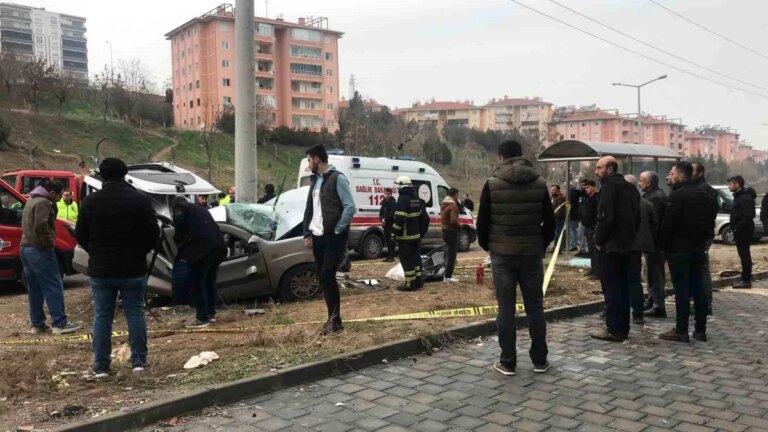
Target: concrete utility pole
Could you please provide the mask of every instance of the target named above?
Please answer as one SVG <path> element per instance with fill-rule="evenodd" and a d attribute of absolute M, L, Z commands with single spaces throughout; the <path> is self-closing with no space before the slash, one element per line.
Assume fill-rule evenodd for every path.
<path fill-rule="evenodd" d="M 613 83 L 613 86 L 619 86 L 632 87 L 637 89 L 637 99 L 638 109 L 637 113 L 638 133 L 638 143 L 643 144 L 642 118 L 641 111 L 641 97 L 640 99 L 641 88 L 649 84 L 659 80 L 667 78 L 667 74 L 659 77 L 639 85 L 635 85 L 619 83 Z"/>
<path fill-rule="evenodd" d="M 235 19 L 235 35 L 236 63 L 235 89 L 237 93 L 235 100 L 235 168 L 236 201 L 243 203 L 255 203 L 257 199 L 257 147 L 255 101 L 256 96 L 255 89 L 254 30 L 254 0 L 236 0 Z"/>

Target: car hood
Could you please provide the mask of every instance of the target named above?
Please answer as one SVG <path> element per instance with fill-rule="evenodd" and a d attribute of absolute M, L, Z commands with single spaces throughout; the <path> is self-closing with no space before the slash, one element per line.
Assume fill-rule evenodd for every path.
<path fill-rule="evenodd" d="M 285 192 L 264 204 L 246 204 L 238 203 L 212 208 L 210 212 L 215 221 L 231 223 L 236 215 L 227 215 L 227 207 L 231 207 L 230 211 L 239 207 L 246 207 L 255 211 L 246 220 L 241 217 L 236 225 L 260 237 L 268 239 L 283 239 L 295 229 L 303 224 L 304 211 L 309 187 L 307 186 Z M 267 226 L 276 219 L 277 227 Z M 274 235 L 270 235 L 274 228 Z M 246 212 L 238 212 L 244 214 Z M 269 235 L 265 234 L 269 231 Z"/>

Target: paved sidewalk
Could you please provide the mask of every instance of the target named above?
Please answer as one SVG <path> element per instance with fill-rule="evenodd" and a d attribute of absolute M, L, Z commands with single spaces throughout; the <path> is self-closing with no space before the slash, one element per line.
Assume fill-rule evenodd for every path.
<path fill-rule="evenodd" d="M 633 326 L 628 343 L 614 344 L 591 339 L 588 333 L 601 328 L 596 315 L 548 324 L 551 370 L 545 374 L 534 374 L 527 352 L 530 342 L 525 328 L 518 337 L 520 352 L 516 377 L 505 377 L 490 368 L 499 351 L 495 338 L 467 343 L 446 351 L 399 360 L 340 376 L 258 397 L 192 417 L 172 428 L 143 429 L 191 432 L 220 431 L 439 431 L 547 431 L 572 430 L 595 431 L 609 430 L 642 431 L 672 430 L 681 431 L 768 431 L 768 288 L 741 291 L 727 290 L 715 293 L 715 316 L 709 327 L 709 342 L 675 343 L 658 340 L 655 335 L 672 327 L 673 319 L 649 321 L 642 329 Z"/>

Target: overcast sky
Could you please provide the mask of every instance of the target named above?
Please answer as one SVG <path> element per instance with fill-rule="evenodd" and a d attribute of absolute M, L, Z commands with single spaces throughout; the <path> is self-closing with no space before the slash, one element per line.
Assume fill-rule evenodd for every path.
<path fill-rule="evenodd" d="M 545 0 L 519 0 L 525 4 L 625 46 L 678 67 L 766 95 L 761 97 L 722 87 L 631 54 L 544 17 L 507 0 L 325 0 L 271 0 L 268 13 L 271 18 L 281 13 L 289 22 L 303 16 L 328 16 L 331 29 L 346 32 L 340 43 L 340 71 L 342 95 L 347 95 L 350 74 L 356 75 L 360 92 L 392 107 L 405 107 L 418 100 L 471 100 L 482 105 L 493 97 L 539 96 L 557 105 L 591 105 L 636 113 L 636 93 L 633 89 L 610 86 L 612 82 L 641 83 L 663 74 L 670 76 L 643 89 L 643 112 L 681 119 L 689 128 L 711 123 L 736 128 L 751 145 L 768 149 L 768 92 L 721 77 L 670 57 L 618 35 Z M 115 2 L 88 0 L 16 0 L 21 3 L 86 17 L 90 73 L 100 70 L 110 61 L 108 40 L 112 42 L 114 59 L 138 58 L 145 62 L 159 84 L 171 76 L 170 44 L 162 35 L 180 24 L 217 6 L 217 1 L 193 0 Z M 561 3 L 647 42 L 734 78 L 768 89 L 768 59 L 731 44 L 672 15 L 647 0 L 557 0 Z M 768 2 L 753 0 L 656 0 L 684 16 L 768 56 Z M 264 16 L 265 2 L 256 1 L 256 15 Z"/>

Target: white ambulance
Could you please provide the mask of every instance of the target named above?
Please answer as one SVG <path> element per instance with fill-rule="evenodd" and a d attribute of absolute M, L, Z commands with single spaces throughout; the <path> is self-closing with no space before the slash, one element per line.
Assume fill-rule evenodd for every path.
<path fill-rule="evenodd" d="M 349 240 L 349 248 L 355 250 L 365 259 L 373 259 L 382 255 L 386 244 L 379 214 L 380 208 L 384 198 L 384 189 L 388 187 L 393 189 L 393 194 L 396 199 L 399 192 L 393 183 L 398 176 L 405 175 L 411 178 L 420 198 L 426 202 L 430 221 L 430 228 L 421 244 L 428 246 L 437 246 L 443 244 L 441 228 L 440 203 L 445 197 L 449 188 L 447 182 L 429 165 L 412 159 L 378 158 L 337 155 L 329 155 L 329 163 L 346 176 L 350 183 L 356 205 L 356 212 L 351 224 Z M 459 219 L 462 228 L 459 237 L 459 252 L 467 251 L 476 238 L 476 228 L 470 210 L 464 210 Z M 297 187 L 309 186 L 311 182 L 311 173 L 308 162 L 305 158 L 300 165 Z"/>

